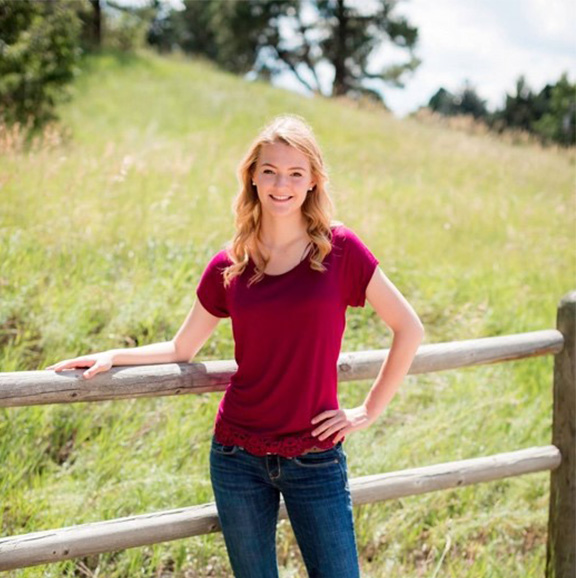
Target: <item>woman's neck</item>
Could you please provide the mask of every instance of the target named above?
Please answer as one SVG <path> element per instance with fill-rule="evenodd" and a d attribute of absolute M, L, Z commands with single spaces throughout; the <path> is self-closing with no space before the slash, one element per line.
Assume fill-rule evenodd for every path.
<path fill-rule="evenodd" d="M 281 250 L 301 241 L 307 237 L 307 230 L 305 218 L 297 215 L 297 219 L 278 219 L 273 221 L 263 220 L 259 236 L 260 241 L 268 250 Z"/>

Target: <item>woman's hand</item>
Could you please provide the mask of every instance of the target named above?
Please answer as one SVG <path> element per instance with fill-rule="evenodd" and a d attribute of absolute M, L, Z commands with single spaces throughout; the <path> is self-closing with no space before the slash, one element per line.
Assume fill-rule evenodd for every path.
<path fill-rule="evenodd" d="M 312 431 L 312 436 L 318 436 L 318 439 L 323 441 L 337 431 L 338 433 L 333 440 L 335 444 L 346 435 L 354 431 L 366 428 L 376 420 L 377 416 L 370 416 L 366 407 L 362 405 L 351 409 L 328 410 L 319 414 L 312 419 L 312 424 L 320 423 L 321 424 Z"/>
<path fill-rule="evenodd" d="M 47 367 L 46 370 L 60 371 L 64 369 L 73 369 L 85 367 L 89 367 L 90 368 L 82 374 L 83 378 L 88 379 L 99 373 L 109 370 L 113 365 L 113 354 L 106 352 L 102 352 L 100 353 L 93 354 L 62 361 Z"/>

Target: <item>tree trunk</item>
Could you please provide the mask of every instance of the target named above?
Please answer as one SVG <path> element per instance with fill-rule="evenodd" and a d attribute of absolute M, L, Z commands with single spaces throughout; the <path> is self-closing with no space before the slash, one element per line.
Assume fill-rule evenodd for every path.
<path fill-rule="evenodd" d="M 336 32 L 337 36 L 337 46 L 334 61 L 335 73 L 332 92 L 332 96 L 340 96 L 346 94 L 348 87 L 346 80 L 346 70 L 345 66 L 346 50 L 347 25 L 348 21 L 344 0 L 338 0 L 336 16 L 338 20 L 338 27 Z"/>
<path fill-rule="evenodd" d="M 98 47 L 102 47 L 102 11 L 101 0 L 89 0 L 93 8 L 93 14 L 90 28 L 90 32 L 94 46 Z"/>

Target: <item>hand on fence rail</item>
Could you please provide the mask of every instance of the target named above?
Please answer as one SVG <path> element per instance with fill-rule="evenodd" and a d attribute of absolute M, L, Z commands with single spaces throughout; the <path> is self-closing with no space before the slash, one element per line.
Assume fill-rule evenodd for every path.
<path fill-rule="evenodd" d="M 113 357 L 111 353 L 105 352 L 101 352 L 61 361 L 55 364 L 46 367 L 46 370 L 60 371 L 66 369 L 74 369 L 88 367 L 89 369 L 82 374 L 83 378 L 88 379 L 99 373 L 110 370 L 113 365 Z"/>

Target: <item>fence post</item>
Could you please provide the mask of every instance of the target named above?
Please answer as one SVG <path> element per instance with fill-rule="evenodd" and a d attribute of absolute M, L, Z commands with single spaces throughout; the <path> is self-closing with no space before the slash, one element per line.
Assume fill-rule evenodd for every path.
<path fill-rule="evenodd" d="M 576 291 L 571 291 L 561 299 L 557 312 L 557 328 L 564 336 L 564 346 L 561 352 L 555 355 L 553 385 L 553 427 L 552 444 L 560 450 L 562 460 L 559 467 L 551 471 L 547 551 L 546 558 L 546 578 L 576 578 Z"/>

